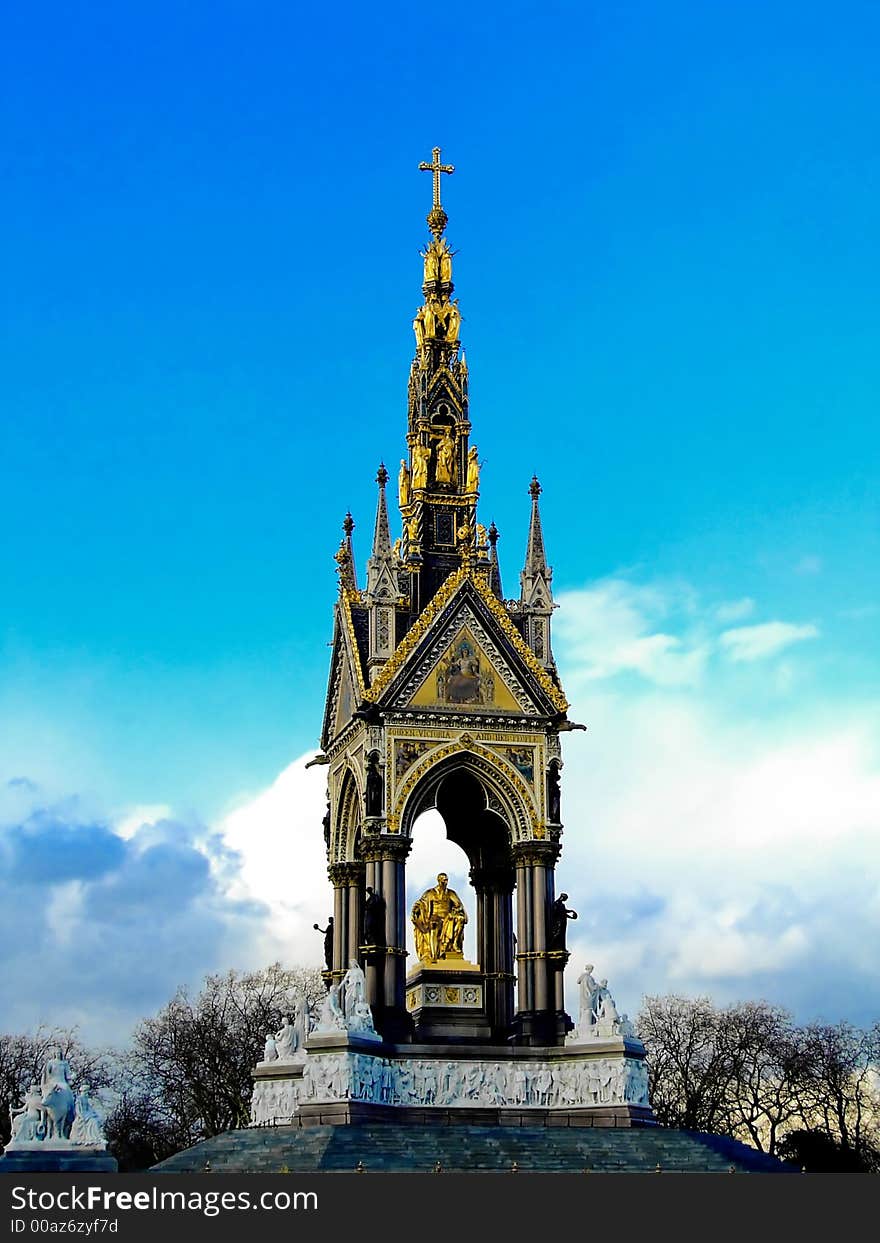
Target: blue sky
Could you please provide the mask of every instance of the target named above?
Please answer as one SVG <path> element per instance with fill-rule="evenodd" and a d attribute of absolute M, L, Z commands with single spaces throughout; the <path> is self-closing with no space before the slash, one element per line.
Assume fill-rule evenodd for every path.
<path fill-rule="evenodd" d="M 672 772 L 679 792 L 712 767 L 703 747 L 725 742 L 741 778 L 777 743 L 794 749 L 793 772 L 819 749 L 836 778 L 837 864 L 860 875 L 876 840 L 878 539 L 878 65 L 880 13 L 871 3 L 446 5 L 442 14 L 395 2 L 375 8 L 149 3 L 22 7 L 8 16 L 0 59 L 2 225 L 7 244 L 0 295 L 4 574 L 0 646 L 0 760 L 7 787 L 7 843 L 76 823 L 102 841 L 141 808 L 154 836 L 214 859 L 213 872 L 181 871 L 205 929 L 226 918 L 214 841 L 232 808 L 254 801 L 317 739 L 326 673 L 339 523 L 350 506 L 362 562 L 373 521 L 375 465 L 399 458 L 430 181 L 416 166 L 437 143 L 457 170 L 444 184 L 471 377 L 473 433 L 484 460 L 481 518 L 498 523 L 506 590 L 513 595 L 525 545 L 529 476 L 538 471 L 555 587 L 563 600 L 557 648 L 576 718 L 592 725 L 581 769 L 632 760 L 601 798 L 602 778 L 576 792 L 584 842 L 610 824 L 634 841 L 623 794 L 657 798 L 649 757 L 672 730 L 688 763 Z M 614 964 L 626 987 L 778 988 L 778 998 L 815 1010 L 807 979 L 813 947 L 792 945 L 784 978 L 735 974 L 722 977 L 624 957 Z M 226 941 L 206 932 L 202 949 L 155 981 L 155 993 L 222 961 Z M 852 965 L 837 1010 L 862 1014 L 866 977 L 851 946 L 835 949 Z M 771 928 L 767 895 L 744 882 L 749 918 Z M 236 896 L 232 919 L 259 923 L 257 892 Z M 815 909 L 843 904 L 850 880 L 837 872 Z M 128 869 L 129 846 L 100 854 L 108 878 Z M 816 924 L 805 908 L 772 934 Z M 773 860 L 802 852 L 793 827 Z M 641 764 L 625 722 L 645 741 Z M 635 890 L 633 912 L 657 907 Z M 608 853 L 608 895 L 620 885 Z"/>

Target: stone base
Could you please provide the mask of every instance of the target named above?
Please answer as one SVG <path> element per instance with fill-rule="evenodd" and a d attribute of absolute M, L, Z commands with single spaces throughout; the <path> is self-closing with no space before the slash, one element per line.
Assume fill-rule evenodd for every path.
<path fill-rule="evenodd" d="M 172 1157 L 153 1168 L 157 1174 L 202 1173 L 208 1165 L 213 1172 L 313 1174 L 333 1172 L 400 1173 L 460 1172 L 475 1175 L 513 1171 L 582 1175 L 586 1172 L 611 1174 L 702 1173 L 799 1173 L 797 1168 L 725 1137 L 670 1130 L 657 1126 L 556 1126 L 461 1124 L 456 1126 L 359 1122 L 346 1125 L 255 1127 L 218 1135 Z M 460 1211 L 451 1228 L 461 1234 L 463 1218 Z M 585 1185 L 585 1195 L 596 1194 Z M 442 1202 L 442 1188 L 435 1198 Z M 631 1185 L 620 1189 L 625 1196 Z"/>
<path fill-rule="evenodd" d="M 90 1172 L 117 1173 L 118 1167 L 116 1159 L 105 1149 L 56 1144 L 47 1141 L 28 1147 L 11 1147 L 0 1158 L 0 1173 L 17 1174 L 67 1172 L 71 1173 Z"/>
<path fill-rule="evenodd" d="M 406 1006 L 413 1023 L 415 1041 L 455 1044 L 491 1039 L 491 1028 L 485 1011 L 485 979 L 479 967 L 465 960 L 447 959 L 435 964 L 420 964 L 406 976 Z"/>
<path fill-rule="evenodd" d="M 652 1124 L 643 1046 L 637 1041 L 620 1038 L 592 1041 L 589 1046 L 545 1048 L 424 1043 L 419 1045 L 368 1044 L 341 1033 L 310 1037 L 304 1067 L 265 1062 L 255 1069 L 251 1119 L 254 1126 L 348 1124 L 360 1118 L 431 1117 L 441 1120 L 484 1118 L 492 1125 L 589 1126 L 642 1126 Z"/>
<path fill-rule="evenodd" d="M 302 1128 L 333 1125 L 360 1125 L 447 1126 L 451 1125 L 497 1127 L 602 1127 L 607 1128 L 657 1126 L 650 1108 L 628 1105 L 552 1109 L 533 1107 L 425 1107 L 377 1105 L 359 1101 L 341 1101 L 301 1105 L 291 1125 Z"/>

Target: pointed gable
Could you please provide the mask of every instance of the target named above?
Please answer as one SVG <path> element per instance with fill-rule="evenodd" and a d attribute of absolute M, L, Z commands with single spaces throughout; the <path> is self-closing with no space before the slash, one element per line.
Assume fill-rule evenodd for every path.
<path fill-rule="evenodd" d="M 364 697 L 385 708 L 443 708 L 447 710 L 471 710 L 489 713 L 555 716 L 568 706 L 561 691 L 534 657 L 488 585 L 485 573 L 464 566 L 446 580 L 405 637 Z"/>
<path fill-rule="evenodd" d="M 364 697 L 364 678 L 361 652 L 351 607 L 347 597 L 344 593 L 337 604 L 330 672 L 321 739 L 321 744 L 325 749 L 329 744 L 351 720 L 355 710 Z"/>

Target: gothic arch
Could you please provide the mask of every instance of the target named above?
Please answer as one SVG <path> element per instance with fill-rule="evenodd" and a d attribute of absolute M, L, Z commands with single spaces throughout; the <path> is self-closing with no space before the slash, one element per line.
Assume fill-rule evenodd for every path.
<path fill-rule="evenodd" d="M 355 859 L 356 842 L 361 826 L 361 794 L 356 771 L 351 763 L 347 762 L 342 773 L 336 807 L 336 848 L 335 857 L 339 860 Z"/>
<path fill-rule="evenodd" d="M 539 818 L 528 788 L 514 768 L 496 752 L 470 739 L 442 745 L 427 754 L 413 768 L 397 793 L 393 820 L 403 836 L 411 837 L 413 824 L 422 812 L 436 806 L 437 791 L 444 777 L 458 769 L 471 773 L 480 785 L 486 798 L 485 808 L 497 813 L 508 826 L 511 844 L 542 834 Z"/>

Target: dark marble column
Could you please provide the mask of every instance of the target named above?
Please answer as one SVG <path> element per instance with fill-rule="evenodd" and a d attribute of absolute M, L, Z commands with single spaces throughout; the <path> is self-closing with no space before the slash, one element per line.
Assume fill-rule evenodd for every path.
<path fill-rule="evenodd" d="M 514 1022 L 514 1042 L 533 1046 L 561 1044 L 564 1040 L 565 1024 L 558 1019 L 555 971 L 548 958 L 548 921 L 553 891 L 553 870 L 561 849 L 556 842 L 539 840 L 520 843 L 514 847 L 514 859 L 517 871 L 518 931 L 517 962 L 520 985 Z"/>
<path fill-rule="evenodd" d="M 362 852 L 367 864 L 366 883 L 370 883 L 385 901 L 386 945 L 378 948 L 366 959 L 375 970 L 368 972 L 368 997 L 376 996 L 376 1002 L 371 1001 L 377 1028 L 386 1040 L 405 1040 L 411 1037 L 412 1025 L 405 1007 L 406 943 L 405 861 L 411 846 L 410 839 L 387 835 L 366 840 L 362 845 Z"/>

